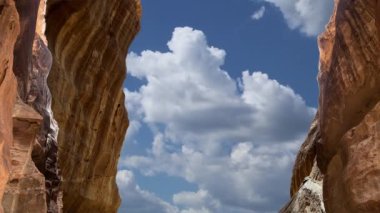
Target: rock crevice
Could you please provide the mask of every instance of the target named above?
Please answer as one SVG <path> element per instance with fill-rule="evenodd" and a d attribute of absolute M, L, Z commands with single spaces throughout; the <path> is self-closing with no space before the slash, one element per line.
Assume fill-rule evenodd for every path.
<path fill-rule="evenodd" d="M 0 197 L 2 205 L 1 212 L 116 212 L 120 202 L 116 182 L 117 163 L 128 122 L 124 104 L 123 82 L 125 77 L 125 59 L 128 47 L 139 30 L 141 13 L 140 2 L 136 0 L 79 1 L 43 0 L 0 0 L 0 80 Z"/>

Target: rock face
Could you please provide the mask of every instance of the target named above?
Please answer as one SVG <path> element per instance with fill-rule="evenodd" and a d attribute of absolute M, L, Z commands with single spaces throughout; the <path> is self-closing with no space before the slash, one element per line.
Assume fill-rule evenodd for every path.
<path fill-rule="evenodd" d="M 63 212 L 116 212 L 120 202 L 116 182 L 117 164 L 128 123 L 127 115 L 124 106 L 123 82 L 126 74 L 125 61 L 128 47 L 135 35 L 139 31 L 140 9 L 140 2 L 133 0 L 98 0 L 94 1 L 86 0 L 75 0 L 71 1 L 49 0 L 47 12 L 47 30 L 46 34 L 53 57 L 53 64 L 49 79 L 53 99 L 52 108 L 60 129 L 58 137 L 58 152 L 59 166 L 61 170 L 63 195 Z"/>
<path fill-rule="evenodd" d="M 18 100 L 14 108 L 13 115 L 13 143 L 11 147 L 11 173 L 4 195 L 3 202 L 4 212 L 47 212 L 45 192 L 45 178 L 37 169 L 32 159 L 32 150 L 43 119 L 34 109 Z"/>
<path fill-rule="evenodd" d="M 323 177 L 316 163 L 314 163 L 308 177 L 304 178 L 301 187 L 293 195 L 292 200 L 280 211 L 286 213 L 299 213 L 306 212 L 322 213 L 326 213 L 323 200 L 323 187 L 322 189 L 323 181 Z"/>
<path fill-rule="evenodd" d="M 140 28 L 140 3 L 136 0 L 106 0 L 102 1 L 76 0 L 71 1 L 57 0 L 0 0 L 0 181 L 0 212 L 22 213 L 29 212 L 116 212 L 120 202 L 115 179 L 121 147 L 128 124 L 127 116 L 124 106 L 123 82 L 125 77 L 125 59 L 128 47 Z M 58 125 L 61 129 L 58 135 Z"/>
<path fill-rule="evenodd" d="M 43 22 L 44 17 L 37 13 L 46 6 L 43 1 L 40 5 L 39 0 L 20 0 L 16 1 L 5 1 L 4 9 L 12 8 L 16 18 L 1 26 L 11 26 L 19 32 L 12 37 L 16 41 L 13 46 L 2 48 L 5 52 L 0 56 L 12 55 L 14 60 L 9 66 L 13 68 L 14 79 L 4 83 L 12 85 L 14 91 L 8 94 L 0 95 L 0 99 L 12 95 L 12 101 L 2 101 L 2 105 L 12 104 L 10 115 L 13 121 L 6 127 L 11 134 L 11 142 L 9 147 L 8 168 L 10 176 L 6 181 L 2 203 L 5 212 L 58 212 L 58 199 L 51 196 L 51 191 L 58 191 L 59 180 L 56 159 L 56 139 L 57 128 L 50 107 L 50 95 L 46 81 L 50 68 L 52 59 L 46 43 L 42 41 L 43 34 L 41 30 L 36 30 L 36 24 Z M 56 178 L 52 187 L 52 176 Z"/>
<path fill-rule="evenodd" d="M 19 18 L 14 1 L 8 0 L 6 1 L 0 1 L 0 25 L 2 28 L 0 31 L 0 199 L 2 199 L 8 179 L 10 171 L 10 148 L 13 142 L 13 123 L 12 116 L 16 98 L 17 90 L 17 85 L 15 76 L 13 72 L 13 51 L 8 50 L 13 50 L 19 31 Z M 0 212 L 3 212 L 3 209 L 0 202 Z"/>
<path fill-rule="evenodd" d="M 380 1 L 372 0 L 336 0 L 334 13 L 324 33 L 319 37 L 320 57 L 320 69 L 318 77 L 320 88 L 319 108 L 317 118 L 317 124 L 313 124 L 308 138 L 302 147 L 294 167 L 291 190 L 292 200 L 282 211 L 287 212 L 310 212 L 293 208 L 291 204 L 296 202 L 310 205 L 309 199 L 316 201 L 311 194 L 302 193 L 308 182 L 303 180 L 314 180 L 311 165 L 316 165 L 320 172 L 323 202 L 326 212 L 380 212 L 380 154 L 380 139 L 378 135 L 380 131 L 380 22 Z M 325 211 L 321 208 L 311 212 L 320 212 Z"/>

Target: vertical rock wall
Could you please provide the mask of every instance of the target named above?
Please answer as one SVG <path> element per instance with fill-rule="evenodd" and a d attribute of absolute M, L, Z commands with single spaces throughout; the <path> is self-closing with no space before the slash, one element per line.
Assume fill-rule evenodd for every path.
<path fill-rule="evenodd" d="M 45 178 L 37 169 L 32 159 L 32 152 L 36 137 L 40 129 L 42 118 L 33 108 L 25 104 L 19 99 L 16 104 L 13 110 L 13 142 L 11 148 L 11 172 L 4 195 L 3 202 L 4 212 L 11 213 L 34 212 L 47 212 L 47 206 L 45 193 Z"/>
<path fill-rule="evenodd" d="M 42 13 L 45 6 L 43 1 L 40 5 L 40 0 L 19 0 L 7 2 L 11 5 L 15 3 L 15 14 L 19 18 L 11 24 L 19 27 L 19 34 L 13 35 L 13 39 L 17 39 L 14 46 L 4 50 L 13 55 L 14 59 L 12 66 L 17 81 L 10 82 L 17 90 L 12 95 L 17 102 L 13 106 L 12 111 L 9 115 L 14 118 L 9 126 L 13 138 L 10 145 L 9 168 L 10 175 L 5 188 L 5 192 L 2 202 L 4 208 L 4 212 L 58 212 L 57 197 L 51 196 L 53 190 L 58 191 L 59 180 L 56 160 L 57 150 L 56 140 L 57 128 L 54 121 L 50 107 L 50 94 L 46 82 L 48 73 L 49 73 L 52 59 L 46 43 L 41 39 L 44 31 L 40 29 L 36 30 L 37 21 L 41 25 L 44 21 L 43 15 L 38 13 Z M 6 105 L 6 102 L 2 102 L 1 105 Z"/>
<path fill-rule="evenodd" d="M 47 14 L 47 38 L 53 57 L 53 64 L 49 79 L 49 84 L 52 92 L 53 102 L 52 107 L 60 128 L 58 139 L 59 143 L 58 156 L 62 178 L 63 200 L 63 212 L 116 212 L 120 201 L 115 179 L 117 171 L 117 165 L 128 122 L 127 115 L 124 105 L 123 83 L 126 73 L 125 60 L 129 44 L 139 30 L 140 16 L 140 5 L 138 1 L 132 0 L 75 0 L 69 1 L 49 0 Z"/>
<path fill-rule="evenodd" d="M 123 83 L 125 76 L 125 59 L 128 47 L 139 29 L 140 13 L 140 3 L 134 0 L 108 0 L 102 1 L 76 0 L 68 1 L 48 0 L 47 24 L 45 21 L 45 12 L 46 2 L 42 0 L 0 0 L 0 178 L 0 212 L 22 213 L 29 212 L 116 212 L 120 202 L 115 179 L 118 159 L 128 122 L 124 104 Z M 53 110 L 62 129 L 59 135 L 57 123 L 53 118 Z M 52 95 L 46 81 L 51 72 L 49 83 L 52 90 Z M 45 26 L 47 26 L 47 36 L 45 36 Z"/>
<path fill-rule="evenodd" d="M 344 213 L 369 212 L 380 212 L 380 153 L 380 139 L 379 135 L 380 131 L 380 42 L 380 0 L 335 0 L 335 8 L 334 13 L 324 33 L 319 37 L 320 57 L 320 70 L 318 76 L 320 88 L 318 123 L 317 129 L 318 137 L 313 140 L 307 140 L 302 147 L 296 162 L 292 180 L 292 201 L 281 211 L 286 212 L 311 212 L 298 207 L 309 203 L 314 198 L 308 194 L 299 196 L 306 184 L 311 180 L 315 180 L 309 166 L 314 163 L 320 172 L 321 176 L 319 196 L 323 196 L 323 201 L 314 212 L 340 212 Z M 315 147 L 315 152 L 309 152 L 309 146 Z M 304 153 L 309 153 L 312 157 L 304 158 Z M 302 172 L 297 168 L 308 168 Z"/>
<path fill-rule="evenodd" d="M 17 86 L 16 79 L 13 72 L 13 51 L 8 50 L 13 50 L 19 31 L 19 18 L 14 1 L 10 0 L 2 0 L 0 3 L 0 26 L 3 28 L 0 31 L 0 199 L 2 199 L 8 179 L 10 170 L 10 150 L 13 140 L 13 125 L 12 114 L 16 98 L 17 90 Z M 4 212 L 2 206 L 0 201 L 0 212 Z"/>

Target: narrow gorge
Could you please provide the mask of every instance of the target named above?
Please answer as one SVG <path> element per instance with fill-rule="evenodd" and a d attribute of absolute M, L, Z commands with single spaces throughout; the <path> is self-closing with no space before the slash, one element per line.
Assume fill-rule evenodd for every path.
<path fill-rule="evenodd" d="M 123 83 L 126 73 L 125 63 L 128 47 L 139 30 L 141 13 L 140 2 L 135 0 L 80 1 L 48 0 L 1 0 L 0 5 L 0 90 L 0 169 L 1 179 L 0 184 L 1 212 L 116 212 L 120 202 L 116 181 L 117 164 L 128 123 L 127 113 L 124 107 Z"/>
<path fill-rule="evenodd" d="M 129 124 L 123 89 L 126 76 L 126 59 L 129 47 L 140 29 L 141 15 L 141 0 L 0 0 L 0 201 L 0 213 L 62 213 L 108 213 L 117 212 L 121 202 L 116 180 L 117 168 L 124 139 Z M 318 80 L 319 86 L 319 108 L 308 134 L 298 153 L 293 170 L 290 189 L 290 201 L 279 211 L 283 213 L 315 212 L 320 213 L 365 213 L 380 212 L 380 41 L 380 0 L 335 0 L 335 8 L 325 31 L 318 38 L 320 55 Z"/>

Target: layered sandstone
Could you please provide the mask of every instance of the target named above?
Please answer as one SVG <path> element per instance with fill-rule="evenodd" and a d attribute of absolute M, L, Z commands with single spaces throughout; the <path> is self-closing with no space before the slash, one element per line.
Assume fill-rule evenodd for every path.
<path fill-rule="evenodd" d="M 11 172 L 4 195 L 3 202 L 4 212 L 14 213 L 23 212 L 47 212 L 47 206 L 45 193 L 45 178 L 37 169 L 32 159 L 32 155 L 33 147 L 43 119 L 33 108 L 25 104 L 20 100 L 18 100 L 14 108 L 13 115 L 13 142 L 11 148 L 11 154 L 10 158 L 11 162 Z"/>
<path fill-rule="evenodd" d="M 10 168 L 10 150 L 13 140 L 13 123 L 12 116 L 16 98 L 17 88 L 16 79 L 13 72 L 13 51 L 8 50 L 13 50 L 19 31 L 19 18 L 14 1 L 10 0 L 5 1 L 0 1 L 0 25 L 2 28 L 0 31 L 0 199 L 2 199 L 8 179 Z M 0 212 L 3 212 L 2 207 L 0 201 Z"/>
<path fill-rule="evenodd" d="M 129 45 L 139 29 L 140 5 L 137 0 L 77 1 L 49 0 L 45 16 L 46 1 L 42 0 L 0 0 L 0 178 L 0 199 L 5 212 L 116 212 L 120 202 L 115 180 L 117 163 L 128 122 L 124 104 L 123 83 L 125 76 L 125 59 Z M 53 93 L 50 93 L 47 80 L 50 71 L 49 83 Z M 59 124 L 54 119 L 53 111 Z M 58 136 L 58 125 L 61 129 Z M 45 37 L 45 25 L 47 30 Z"/>
<path fill-rule="evenodd" d="M 116 212 L 120 202 L 118 191 L 115 180 L 117 169 L 117 163 L 128 124 L 127 114 L 124 105 L 123 83 L 126 73 L 125 59 L 127 54 L 128 47 L 139 29 L 140 11 L 140 5 L 138 1 L 132 0 L 99 0 L 95 1 L 85 0 L 70 1 L 48 0 L 46 36 L 53 56 L 53 65 L 49 78 L 49 82 L 53 99 L 52 108 L 60 129 L 58 137 L 58 152 L 59 166 L 61 170 L 63 195 L 63 212 Z"/>
<path fill-rule="evenodd" d="M 15 81 L 8 81 L 17 90 L 6 95 L 12 95 L 14 100 L 18 99 L 15 105 L 14 102 L 2 102 L 2 107 L 12 103 L 13 121 L 9 126 L 12 137 L 8 159 L 10 163 L 8 167 L 10 176 L 7 181 L 2 202 L 5 212 L 58 212 L 58 199 L 51 196 L 51 191 L 58 191 L 59 180 L 56 159 L 56 149 L 54 149 L 55 140 L 57 130 L 50 107 L 50 95 L 46 81 L 51 65 L 51 56 L 46 43 L 42 41 L 43 33 L 40 29 L 36 31 L 37 22 L 43 22 L 43 16 L 38 16 L 38 12 L 45 7 L 44 1 L 40 4 L 39 0 L 20 0 L 16 1 L 10 1 L 6 4 L 10 5 L 14 4 L 15 14 L 18 18 L 17 20 L 10 22 L 11 25 L 19 28 L 19 34 L 12 35 L 14 39 L 17 39 L 14 46 L 3 50 L 13 55 L 14 60 L 10 67 L 12 67 L 15 77 Z M 53 176 L 48 173 L 53 170 L 55 179 L 55 185 L 51 185 Z"/>
<path fill-rule="evenodd" d="M 297 158 L 292 180 L 291 193 L 293 197 L 291 203 L 298 201 L 305 204 L 310 200 L 310 195 L 305 194 L 299 199 L 299 194 L 305 186 L 303 180 L 312 178 L 310 165 L 316 164 L 321 173 L 322 179 L 320 184 L 323 189 L 323 199 L 326 212 L 380 212 L 380 187 L 379 183 L 380 175 L 379 137 L 380 89 L 380 45 L 379 41 L 380 35 L 380 1 L 372 0 L 336 0 L 334 13 L 324 33 L 319 37 L 320 57 L 320 69 L 318 77 L 320 92 L 318 122 L 316 130 L 318 133 L 316 138 L 305 142 Z M 285 208 L 284 212 L 300 212 L 293 208 Z M 310 132 L 309 136 L 314 134 Z"/>

